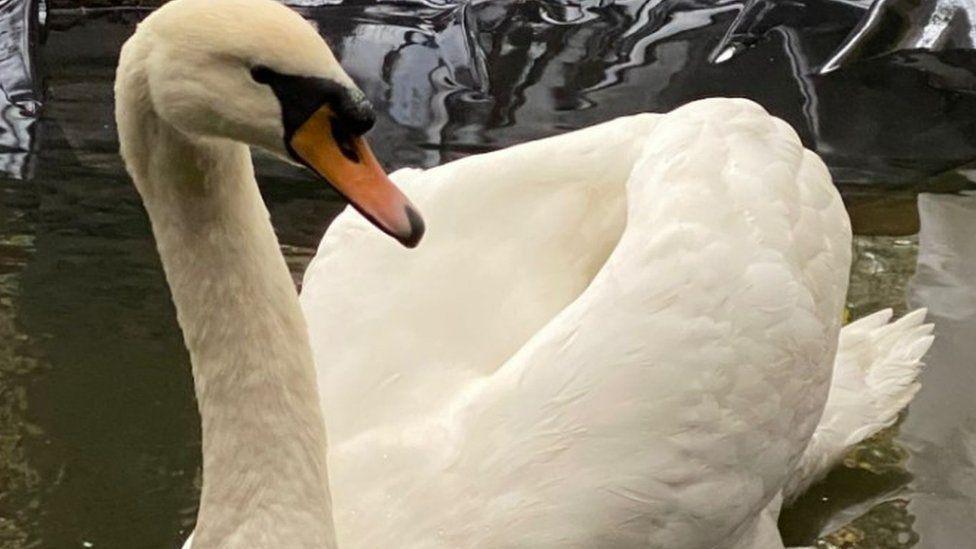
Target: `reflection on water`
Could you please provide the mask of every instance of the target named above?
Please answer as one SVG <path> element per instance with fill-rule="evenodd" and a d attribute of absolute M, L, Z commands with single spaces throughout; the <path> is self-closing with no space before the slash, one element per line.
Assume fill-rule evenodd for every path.
<path fill-rule="evenodd" d="M 782 3 L 738 19 L 742 2 L 703 0 L 591 0 L 560 5 L 550 1 L 500 1 L 486 2 L 354 2 L 306 10 L 381 112 L 372 141 L 387 166 L 431 165 L 643 110 L 664 110 L 707 94 L 748 95 L 797 126 L 804 139 L 823 153 L 840 179 L 858 233 L 849 307 L 855 316 L 887 305 L 904 312 L 908 290 L 914 305 L 929 304 L 940 327 L 922 393 L 900 425 L 859 446 L 842 465 L 783 516 L 782 527 L 791 543 L 860 547 L 965 546 L 976 490 L 973 469 L 976 411 L 970 402 L 976 383 L 971 339 L 976 255 L 965 228 L 976 224 L 972 199 L 957 195 L 925 196 L 920 212 L 915 206 L 918 190 L 956 190 L 973 185 L 960 177 L 931 180 L 923 176 L 976 158 L 976 113 L 976 96 L 965 89 L 972 57 L 958 53 L 901 52 L 817 77 L 817 70 L 865 13 L 865 3 L 824 0 Z M 186 357 L 143 210 L 120 164 L 112 119 L 111 84 L 118 49 L 143 13 L 115 12 L 100 17 L 52 13 L 43 49 L 45 108 L 36 126 L 35 172 L 7 171 L 0 190 L 0 547 L 175 547 L 193 525 L 199 484 L 199 426 Z M 262 189 L 293 273 L 300 275 L 328 222 L 343 204 L 301 171 L 258 155 Z M 729 46 L 735 51 L 716 64 L 710 60 Z"/>
<path fill-rule="evenodd" d="M 0 174 L 16 178 L 22 178 L 28 175 L 33 126 L 39 107 L 40 94 L 37 85 L 33 58 L 37 37 L 36 0 L 13 1 L 0 1 Z"/>
<path fill-rule="evenodd" d="M 970 85 L 976 73 L 976 53 L 969 51 L 904 51 L 848 66 L 821 77 L 819 70 L 865 12 L 857 2 L 821 1 L 749 3 L 752 7 L 737 18 L 743 2 L 731 0 L 636 0 L 581 3 L 572 9 L 545 1 L 461 3 L 435 8 L 347 2 L 342 5 L 308 10 L 352 73 L 392 118 L 384 129 L 389 162 L 431 165 L 471 152 L 500 147 L 638 111 L 665 111 L 690 100 L 711 95 L 748 96 L 795 125 L 804 140 L 822 154 L 842 181 L 906 182 L 976 159 L 976 87 Z M 710 62 L 726 47 L 742 52 L 719 63 Z"/>
<path fill-rule="evenodd" d="M 969 49 L 976 47 L 976 4 L 968 0 L 933 0 L 925 2 L 910 0 L 879 0 L 874 2 L 869 11 L 844 43 L 839 47 L 837 52 L 824 66 L 827 71 L 860 59 L 867 59 L 900 50 L 927 48 L 938 50 Z"/>
<path fill-rule="evenodd" d="M 939 517 L 939 521 L 918 521 L 917 530 L 931 547 L 970 547 L 976 537 L 976 524 L 971 520 L 976 514 L 976 405 L 972 396 L 976 393 L 976 310 L 973 306 L 976 287 L 976 242 L 971 235 L 976 222 L 976 196 L 969 194 L 960 196 L 922 195 L 919 200 L 920 222 L 918 270 L 910 285 L 909 300 L 913 306 L 923 304 L 929 307 L 933 321 L 938 323 L 939 334 L 928 358 L 930 366 L 923 379 L 924 385 L 903 425 L 906 444 L 913 450 L 909 467 L 915 476 L 910 509 L 918 516 Z"/>

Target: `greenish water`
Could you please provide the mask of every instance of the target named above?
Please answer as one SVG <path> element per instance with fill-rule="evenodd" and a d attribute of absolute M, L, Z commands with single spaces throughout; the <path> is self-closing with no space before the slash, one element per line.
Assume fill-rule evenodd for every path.
<path fill-rule="evenodd" d="M 63 22 L 51 29 L 42 53 L 47 96 L 29 179 L 0 178 L 0 549 L 93 547 L 126 548 L 177 548 L 193 525 L 200 479 L 199 419 L 194 402 L 188 362 L 145 216 L 118 158 L 112 118 L 111 84 L 117 51 L 137 17 Z M 783 515 L 781 526 L 790 543 L 853 548 L 972 548 L 976 539 L 976 405 L 976 282 L 976 249 L 967 238 L 976 223 L 976 198 L 952 193 L 923 197 L 921 210 L 916 206 L 919 190 L 953 191 L 973 187 L 961 174 L 935 181 L 920 181 L 897 192 L 881 187 L 843 186 L 857 230 L 849 307 L 853 318 L 880 308 L 930 306 L 938 333 L 919 396 L 898 425 L 856 448 L 842 465 Z M 430 109 L 421 116 L 403 106 L 411 91 L 396 87 L 380 118 L 377 151 L 390 165 L 426 165 L 565 129 L 562 98 L 545 108 L 483 107 L 490 124 L 478 129 L 457 111 Z M 292 168 L 259 158 L 259 174 L 272 217 L 297 280 L 325 228 L 343 204 L 318 183 Z M 519 105 L 542 101 L 533 87 L 543 76 L 523 79 Z M 402 56 L 415 65 L 425 64 L 422 50 Z M 581 126 L 594 111 L 581 109 Z M 518 111 L 521 123 L 505 118 Z M 367 93 L 382 93 L 366 84 Z"/>

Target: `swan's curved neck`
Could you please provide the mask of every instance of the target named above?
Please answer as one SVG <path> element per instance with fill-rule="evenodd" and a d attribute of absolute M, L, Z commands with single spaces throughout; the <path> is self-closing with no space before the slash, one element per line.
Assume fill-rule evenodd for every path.
<path fill-rule="evenodd" d="M 139 120 L 119 120 L 123 151 L 145 204 L 190 355 L 202 427 L 203 483 L 194 548 L 229 547 L 335 547 L 326 466 L 326 439 L 306 326 L 292 281 L 255 182 L 250 154 L 246 146 L 233 142 L 190 139 L 145 110 Z"/>

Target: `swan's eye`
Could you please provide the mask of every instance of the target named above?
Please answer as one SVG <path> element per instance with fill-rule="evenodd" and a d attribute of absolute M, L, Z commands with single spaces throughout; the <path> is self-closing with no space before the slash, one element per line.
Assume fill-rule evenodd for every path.
<path fill-rule="evenodd" d="M 259 65 L 252 68 L 250 72 L 253 79 L 257 82 L 263 84 L 270 84 L 271 81 L 274 75 L 273 71 L 264 66 Z"/>

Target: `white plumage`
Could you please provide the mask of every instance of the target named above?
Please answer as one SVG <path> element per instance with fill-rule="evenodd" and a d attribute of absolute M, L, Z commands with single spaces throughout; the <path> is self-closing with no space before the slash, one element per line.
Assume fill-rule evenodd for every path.
<path fill-rule="evenodd" d="M 267 0 L 174 0 L 147 18 L 122 50 L 116 84 L 116 113 L 123 157 L 146 206 L 190 354 L 202 424 L 203 487 L 194 548 L 287 547 L 400 548 L 619 547 L 763 549 L 782 546 L 775 523 L 780 503 L 822 475 L 849 445 L 889 424 L 917 389 L 918 362 L 932 340 L 919 312 L 889 325 L 886 312 L 840 330 L 850 259 L 850 221 L 823 165 L 787 125 L 746 100 L 714 99 L 695 102 L 666 115 L 640 115 L 424 170 L 403 170 L 392 176 L 425 212 L 429 235 L 417 250 L 403 250 L 352 211 L 338 217 L 308 270 L 300 305 L 253 176 L 247 144 L 287 157 L 293 138 L 282 116 L 303 86 L 279 94 L 253 73 L 255 67 L 285 75 L 279 84 L 314 81 L 348 97 L 361 97 L 314 29 L 288 8 Z"/>
<path fill-rule="evenodd" d="M 748 101 L 715 99 L 696 102 L 665 116 L 641 115 L 425 170 L 404 170 L 392 175 L 424 212 L 430 229 L 423 247 L 405 252 L 376 234 L 353 212 L 342 214 L 331 227 L 306 275 L 302 301 L 319 370 L 319 386 L 331 444 L 330 465 L 339 542 L 354 547 L 468 547 L 725 547 L 734 539 L 766 535 L 747 531 L 782 489 L 789 499 L 821 476 L 855 443 L 889 424 L 918 388 L 914 376 L 931 339 L 921 311 L 888 326 L 889 310 L 845 328 L 826 416 L 811 440 L 826 399 L 851 260 L 848 217 L 824 167 L 787 126 Z M 757 537 L 742 547 L 766 547 Z"/>

